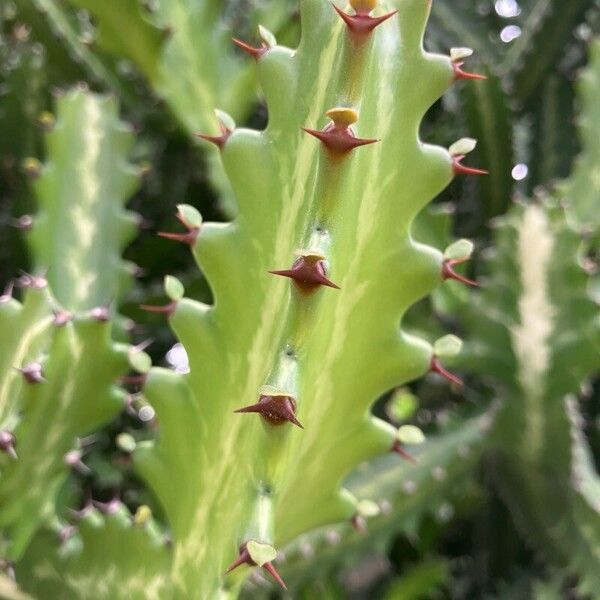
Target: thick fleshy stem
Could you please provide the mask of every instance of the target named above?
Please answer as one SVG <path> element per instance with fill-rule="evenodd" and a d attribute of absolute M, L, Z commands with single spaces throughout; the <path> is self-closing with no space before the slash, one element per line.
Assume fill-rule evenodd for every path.
<path fill-rule="evenodd" d="M 445 369 L 438 358 L 434 356 L 431 360 L 430 365 L 430 372 L 436 373 L 449 381 L 454 384 L 461 386 L 465 383 L 457 376 Z"/>
<path fill-rule="evenodd" d="M 340 289 L 338 285 L 329 280 L 326 275 L 325 265 L 324 263 L 325 259 L 322 255 L 315 253 L 304 253 L 295 261 L 291 269 L 270 271 L 268 273 L 291 278 L 298 289 L 303 293 L 310 294 L 317 290 L 320 286 L 324 286 L 336 289 Z"/>
<path fill-rule="evenodd" d="M 244 564 L 251 566 L 258 566 L 252 559 L 245 543 L 240 548 L 238 557 L 226 570 L 225 574 L 227 574 Z M 272 562 L 267 562 L 261 566 L 263 567 L 284 590 L 287 590 L 287 586 L 277 571 Z"/>
<path fill-rule="evenodd" d="M 470 286 L 479 287 L 478 282 L 468 278 L 458 273 L 454 269 L 454 267 L 467 261 L 468 261 L 468 257 L 463 259 L 444 259 L 442 266 L 442 278 L 444 281 L 449 279 L 458 281 L 465 284 Z"/>
<path fill-rule="evenodd" d="M 293 424 L 300 428 L 304 428 L 295 416 L 296 408 L 296 401 L 289 395 L 272 393 L 261 395 L 258 403 L 235 410 L 234 413 L 258 413 L 265 421 L 274 426 L 280 426 L 288 422 Z"/>

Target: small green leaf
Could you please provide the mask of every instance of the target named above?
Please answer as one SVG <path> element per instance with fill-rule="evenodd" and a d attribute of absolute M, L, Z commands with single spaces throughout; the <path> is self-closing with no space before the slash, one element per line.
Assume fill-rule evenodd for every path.
<path fill-rule="evenodd" d="M 450 260 L 466 260 L 470 258 L 472 254 L 474 247 L 474 243 L 466 239 L 462 239 L 455 242 L 446 248 L 444 254 L 444 258 Z"/>
<path fill-rule="evenodd" d="M 136 442 L 134 438 L 131 434 L 123 432 L 117 435 L 115 439 L 116 446 L 122 451 L 130 454 L 135 450 L 136 446 Z"/>
<path fill-rule="evenodd" d="M 177 208 L 180 218 L 187 227 L 199 229 L 202 224 L 202 216 L 200 212 L 194 207 L 190 205 L 186 204 L 178 204 Z"/>
<path fill-rule="evenodd" d="M 450 57 L 453 63 L 467 58 L 473 55 L 473 49 L 466 47 L 455 47 L 450 49 Z"/>
<path fill-rule="evenodd" d="M 449 147 L 449 153 L 453 156 L 463 156 L 472 152 L 476 148 L 477 144 L 477 140 L 473 138 L 461 138 Z"/>
<path fill-rule="evenodd" d="M 380 512 L 380 508 L 378 504 L 371 500 L 365 499 L 359 501 L 357 505 L 357 511 L 359 515 L 365 518 L 371 518 L 377 516 Z"/>
<path fill-rule="evenodd" d="M 150 507 L 146 505 L 140 505 L 137 509 L 133 517 L 133 523 L 138 526 L 143 526 L 151 520 L 152 516 L 152 511 Z"/>
<path fill-rule="evenodd" d="M 129 353 L 129 363 L 131 368 L 139 373 L 147 373 L 150 369 L 152 365 L 152 361 L 149 355 L 142 351 L 136 349 L 132 349 Z"/>
<path fill-rule="evenodd" d="M 407 388 L 401 388 L 396 390 L 389 401 L 386 406 L 386 412 L 393 421 L 401 422 L 410 419 L 415 413 L 418 408 L 419 403 L 417 397 L 411 393 Z"/>
<path fill-rule="evenodd" d="M 454 357 L 460 353 L 463 343 L 461 339 L 454 335 L 450 334 L 440 338 L 434 343 L 433 348 L 434 354 L 439 357 Z"/>
<path fill-rule="evenodd" d="M 277 41 L 275 35 L 265 27 L 259 24 L 258 28 L 260 37 L 262 38 L 267 45 L 271 48 L 277 45 Z"/>
<path fill-rule="evenodd" d="M 183 298 L 185 291 L 183 284 L 176 278 L 169 275 L 164 278 L 164 286 L 166 294 L 171 300 L 175 302 L 179 302 Z"/>
<path fill-rule="evenodd" d="M 218 120 L 224 127 L 230 131 L 234 131 L 236 127 L 236 123 L 231 115 L 224 111 L 219 109 L 215 109 L 215 114 Z"/>
<path fill-rule="evenodd" d="M 421 429 L 413 425 L 402 425 L 398 430 L 397 434 L 397 438 L 402 444 L 413 445 L 417 445 L 421 444 L 425 441 L 425 437 Z"/>
<path fill-rule="evenodd" d="M 277 555 L 276 549 L 270 545 L 261 543 L 251 539 L 246 546 L 252 560 L 254 562 L 261 567 L 265 564 L 274 560 Z"/>

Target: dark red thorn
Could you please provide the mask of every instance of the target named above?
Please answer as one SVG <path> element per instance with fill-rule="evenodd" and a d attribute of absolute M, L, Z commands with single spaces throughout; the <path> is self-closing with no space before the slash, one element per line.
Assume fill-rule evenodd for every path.
<path fill-rule="evenodd" d="M 246 544 L 245 544 L 240 547 L 238 558 L 229 566 L 224 574 L 228 574 L 239 567 L 244 564 L 251 566 L 257 566 L 255 562 L 252 559 L 247 549 Z M 262 566 L 284 590 L 288 589 L 286 585 L 274 566 L 271 562 L 267 562 Z"/>
<path fill-rule="evenodd" d="M 431 360 L 430 367 L 430 371 L 439 375 L 443 377 L 449 381 L 459 386 L 464 385 L 463 381 L 457 376 L 450 372 L 445 369 L 437 357 L 433 356 Z"/>
<path fill-rule="evenodd" d="M 254 47 L 236 38 L 232 38 L 232 41 L 240 48 L 257 61 L 269 50 L 269 46 L 263 42 L 260 47 Z"/>
<path fill-rule="evenodd" d="M 462 67 L 465 61 L 453 62 L 453 68 L 455 80 L 486 80 L 489 78 L 485 75 L 463 71 L 461 67 Z"/>
<path fill-rule="evenodd" d="M 343 130 L 328 126 L 325 130 L 321 131 L 302 127 L 305 132 L 318 139 L 323 143 L 329 152 L 335 155 L 342 155 L 358 147 L 375 143 L 379 141 L 378 139 L 366 139 L 356 138 L 350 129 Z"/>
<path fill-rule="evenodd" d="M 416 459 L 403 448 L 401 443 L 399 440 L 395 440 L 391 447 L 391 451 L 397 454 L 409 462 L 413 464 L 418 464 Z"/>
<path fill-rule="evenodd" d="M 61 327 L 65 325 L 73 319 L 73 315 L 69 311 L 58 309 L 53 311 L 54 313 L 54 317 L 53 324 L 58 327 Z"/>
<path fill-rule="evenodd" d="M 18 458 L 15 448 L 16 446 L 16 440 L 14 434 L 3 429 L 0 433 L 0 451 L 7 453 L 12 459 L 17 460 Z"/>
<path fill-rule="evenodd" d="M 268 562 L 263 565 L 263 569 L 267 571 L 271 576 L 286 592 L 288 588 L 273 564 L 270 562 Z"/>
<path fill-rule="evenodd" d="M 41 364 L 36 362 L 32 362 L 24 367 L 18 369 L 22 374 L 24 378 L 28 383 L 35 384 L 41 383 L 45 381 L 42 370 Z"/>
<path fill-rule="evenodd" d="M 216 145 L 219 149 L 223 149 L 232 132 L 231 130 L 221 123 L 218 125 L 220 126 L 221 134 L 217 136 L 215 136 L 204 134 L 196 134 L 196 136 L 201 138 Z"/>
<path fill-rule="evenodd" d="M 470 279 L 458 273 L 454 270 L 454 266 L 461 264 L 467 261 L 469 259 L 465 258 L 466 259 L 447 259 L 443 261 L 442 268 L 442 278 L 444 281 L 449 279 L 458 281 L 465 284 L 470 286 L 479 287 L 478 282 Z"/>
<path fill-rule="evenodd" d="M 165 314 L 170 317 L 175 311 L 177 307 L 177 302 L 171 302 L 165 305 L 147 305 L 143 304 L 139 305 L 140 309 L 152 313 Z"/>
<path fill-rule="evenodd" d="M 134 375 L 126 375 L 121 377 L 120 380 L 123 384 L 137 386 L 142 387 L 145 383 L 147 379 L 147 374 L 138 374 Z"/>
<path fill-rule="evenodd" d="M 365 534 L 367 531 L 367 527 L 366 520 L 360 514 L 356 514 L 351 518 L 350 522 L 355 531 L 360 534 Z"/>
<path fill-rule="evenodd" d="M 338 285 L 329 280 L 326 275 L 323 256 L 307 254 L 299 257 L 294 263 L 291 269 L 269 271 L 269 273 L 290 278 L 294 280 L 295 285 L 303 292 L 308 293 L 312 293 L 320 286 L 324 286 L 336 289 L 341 289 Z"/>
<path fill-rule="evenodd" d="M 90 312 L 91 316 L 96 320 L 100 322 L 107 322 L 110 317 L 110 313 L 109 308 L 104 306 L 102 306 L 93 308 Z"/>
<path fill-rule="evenodd" d="M 291 396 L 281 395 L 261 395 L 258 403 L 235 410 L 235 413 L 259 413 L 263 419 L 273 426 L 280 426 L 288 422 L 300 428 L 304 428 L 295 416 L 296 408 L 296 402 Z"/>
<path fill-rule="evenodd" d="M 357 36 L 365 36 L 369 34 L 378 26 L 396 14 L 398 11 L 396 10 L 379 17 L 372 17 L 364 13 L 358 13 L 354 15 L 350 15 L 345 12 L 332 3 L 333 8 L 343 20 L 351 33 Z"/>
<path fill-rule="evenodd" d="M 189 229 L 187 233 L 180 233 L 158 232 L 158 236 L 167 239 L 174 241 L 179 242 L 190 245 L 190 246 L 194 245 L 196 241 L 199 234 L 199 228 L 192 228 L 194 229 Z"/>
<path fill-rule="evenodd" d="M 480 169 L 470 167 L 463 165 L 461 161 L 466 157 L 463 155 L 460 155 L 452 157 L 453 171 L 455 175 L 488 175 L 488 171 Z"/>

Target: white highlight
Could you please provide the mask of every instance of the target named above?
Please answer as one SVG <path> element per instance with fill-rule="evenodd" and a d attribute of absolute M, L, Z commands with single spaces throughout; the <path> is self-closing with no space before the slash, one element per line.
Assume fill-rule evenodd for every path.
<path fill-rule="evenodd" d="M 516 181 L 521 181 L 525 179 L 528 175 L 528 166 L 522 163 L 518 163 L 520 164 L 515 165 L 511 172 L 512 178 Z"/>
<path fill-rule="evenodd" d="M 505 43 L 509 43 L 521 36 L 522 31 L 520 27 L 515 25 L 510 25 L 503 28 L 500 34 L 501 40 Z"/>

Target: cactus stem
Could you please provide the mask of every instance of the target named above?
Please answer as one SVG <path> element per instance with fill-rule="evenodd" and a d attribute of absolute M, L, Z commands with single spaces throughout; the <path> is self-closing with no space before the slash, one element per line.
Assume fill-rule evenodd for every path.
<path fill-rule="evenodd" d="M 445 369 L 437 357 L 433 356 L 431 360 L 430 367 L 430 372 L 436 373 L 451 382 L 459 386 L 461 386 L 465 383 L 457 376 Z"/>
<path fill-rule="evenodd" d="M 462 160 L 466 157 L 463 155 L 457 155 L 452 158 L 453 171 L 455 175 L 487 175 L 488 171 L 480 169 L 469 167 L 462 164 Z"/>
<path fill-rule="evenodd" d="M 242 565 L 257 566 L 255 562 L 253 561 L 245 544 L 240 547 L 238 558 L 229 566 L 224 574 L 228 574 Z M 281 587 L 287 591 L 287 587 L 277 570 L 271 562 L 267 562 L 262 566 Z"/>
<path fill-rule="evenodd" d="M 457 62 L 453 62 L 453 68 L 455 80 L 488 80 L 487 76 L 480 74 L 463 71 L 462 66 L 464 65 L 464 61 L 459 61 Z"/>
<path fill-rule="evenodd" d="M 332 282 L 327 278 L 324 264 L 324 257 L 316 253 L 305 253 L 298 258 L 294 263 L 291 269 L 287 270 L 280 270 L 268 271 L 272 274 L 287 277 L 293 279 L 295 284 L 300 291 L 309 294 L 313 292 L 320 286 L 330 287 L 336 289 L 340 289 L 339 286 Z"/>
<path fill-rule="evenodd" d="M 139 305 L 140 309 L 152 313 L 165 314 L 170 317 L 175 311 L 177 307 L 177 302 L 171 302 L 165 305 L 149 305 L 143 304 Z"/>
<path fill-rule="evenodd" d="M 417 464 L 417 460 L 403 448 L 401 443 L 399 440 L 395 440 L 391 447 L 391 451 L 397 454 L 404 459 L 414 464 Z"/>
<path fill-rule="evenodd" d="M 28 383 L 35 384 L 41 383 L 45 381 L 42 370 L 41 364 L 36 362 L 32 362 L 24 367 L 16 369 L 21 372 L 24 378 Z"/>
<path fill-rule="evenodd" d="M 290 395 L 272 393 L 261 395 L 258 403 L 235 410 L 235 413 L 259 413 L 263 419 L 273 426 L 279 426 L 289 422 L 298 427 L 304 429 L 303 425 L 299 422 L 295 415 L 296 409 L 296 402 Z"/>
<path fill-rule="evenodd" d="M 470 279 L 458 273 L 454 270 L 454 266 L 461 264 L 467 261 L 469 259 L 465 258 L 466 259 L 448 259 L 444 260 L 442 267 L 442 278 L 444 281 L 450 279 L 455 280 L 470 286 L 479 287 L 478 282 Z"/>
<path fill-rule="evenodd" d="M 215 136 L 204 134 L 196 134 L 196 136 L 204 140 L 212 143 L 216 145 L 219 149 L 223 149 L 232 132 L 232 130 L 228 128 L 222 123 L 219 124 L 220 128 L 221 134 L 217 136 Z"/>
<path fill-rule="evenodd" d="M 11 432 L 3 430 L 4 431 L 0 431 L 0 451 L 7 453 L 12 459 L 17 460 L 18 456 L 15 450 L 16 442 L 15 436 Z"/>
<path fill-rule="evenodd" d="M 236 38 L 232 38 L 232 40 L 236 45 L 253 58 L 258 61 L 268 50 L 269 46 L 263 42 L 260 47 L 254 47 Z"/>
<path fill-rule="evenodd" d="M 360 10 L 356 10 L 356 15 L 350 15 L 332 3 L 333 8 L 346 24 L 350 33 L 357 37 L 364 37 L 368 35 L 378 26 L 396 14 L 397 10 L 388 13 L 379 17 L 371 17 L 368 9 Z"/>

